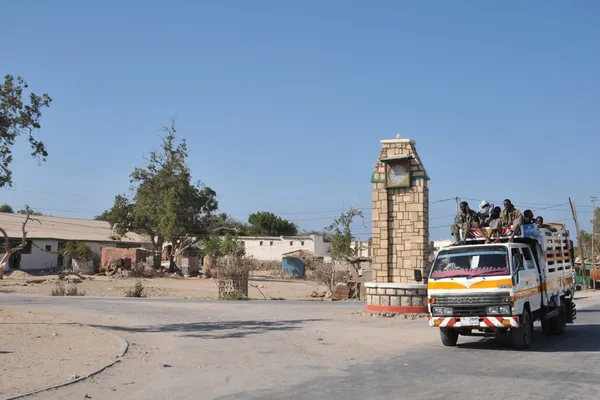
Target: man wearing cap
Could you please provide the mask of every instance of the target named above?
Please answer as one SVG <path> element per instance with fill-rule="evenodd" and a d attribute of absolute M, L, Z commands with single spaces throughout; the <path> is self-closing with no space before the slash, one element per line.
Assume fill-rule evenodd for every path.
<path fill-rule="evenodd" d="M 495 206 L 487 201 L 488 200 L 482 200 L 480 204 L 480 209 L 478 213 L 479 220 L 482 226 L 487 227 L 490 223 L 490 219 Z"/>

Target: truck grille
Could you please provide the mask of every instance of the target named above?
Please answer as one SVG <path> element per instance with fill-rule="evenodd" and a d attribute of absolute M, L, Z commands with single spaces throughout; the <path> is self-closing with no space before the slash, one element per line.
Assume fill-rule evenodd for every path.
<path fill-rule="evenodd" d="M 435 305 L 443 306 L 462 307 L 475 307 L 481 305 L 494 305 L 506 303 L 506 298 L 510 295 L 509 291 L 505 293 L 496 293 L 492 295 L 486 294 L 474 294 L 458 296 L 432 296 L 435 300 Z M 484 311 L 485 307 L 483 307 Z"/>
<path fill-rule="evenodd" d="M 453 306 L 453 316 L 486 316 L 486 306 Z"/>

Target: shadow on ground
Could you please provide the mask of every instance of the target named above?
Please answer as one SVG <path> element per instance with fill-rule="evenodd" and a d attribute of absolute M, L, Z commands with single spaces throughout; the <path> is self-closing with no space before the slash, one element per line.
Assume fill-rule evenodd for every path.
<path fill-rule="evenodd" d="M 263 321 L 256 321 L 252 320 L 242 321 L 204 322 L 159 325 L 142 327 L 132 327 L 97 325 L 90 325 L 95 327 L 134 333 L 164 333 L 173 332 L 184 333 L 184 337 L 192 337 L 210 339 L 220 339 L 241 338 L 254 335 L 277 331 L 291 331 L 301 329 L 301 325 L 322 320 L 320 319 L 301 319 L 297 320 Z"/>
<path fill-rule="evenodd" d="M 600 342 L 596 338 L 600 337 L 600 325 L 586 324 L 568 324 L 566 334 L 559 336 L 545 336 L 539 327 L 536 326 L 534 334 L 532 338 L 532 344 L 531 348 L 524 351 L 531 352 L 595 352 L 600 351 Z M 463 340 L 472 340 L 476 338 L 468 338 L 460 336 L 457 348 L 470 349 L 505 351 L 513 351 L 508 337 L 487 338 L 477 341 L 472 341 L 465 343 L 459 343 Z"/>

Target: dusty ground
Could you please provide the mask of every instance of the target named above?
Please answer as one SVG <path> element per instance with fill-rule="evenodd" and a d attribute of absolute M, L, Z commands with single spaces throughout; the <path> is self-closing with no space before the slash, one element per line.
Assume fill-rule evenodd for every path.
<path fill-rule="evenodd" d="M 154 298 L 206 299 L 216 299 L 218 295 L 216 281 L 212 279 L 193 278 L 142 278 L 141 280 L 146 290 L 146 296 Z M 249 287 L 249 298 L 254 299 L 263 299 L 262 292 L 267 299 L 274 298 L 282 298 L 288 300 L 298 300 L 311 299 L 311 293 L 316 290 L 323 293 L 326 288 L 309 281 L 291 279 L 287 280 L 274 277 L 266 271 L 252 274 L 250 284 L 255 286 Z M 50 295 L 58 280 L 57 276 L 45 276 L 41 277 L 33 276 L 21 271 L 15 271 L 0 281 L 0 292 L 43 295 Z M 96 275 L 76 284 L 79 292 L 83 292 L 88 296 L 111 297 L 124 297 L 125 291 L 135 284 L 136 278 L 114 278 Z"/>
<path fill-rule="evenodd" d="M 28 309 L 110 329 L 130 340 L 131 346 L 123 361 L 91 379 L 27 398 L 31 400 L 85 399 L 136 400 L 242 400 L 246 399 L 311 400 L 364 399 L 461 400 L 478 399 L 503 400 L 509 397 L 516 400 L 591 400 L 600 398 L 600 342 L 600 292 L 578 294 L 578 320 L 563 337 L 545 337 L 537 322 L 533 348 L 525 352 L 512 351 L 506 341 L 477 338 L 460 338 L 458 347 L 446 348 L 440 342 L 438 329 L 429 328 L 426 320 L 407 320 L 359 316 L 364 304 L 356 302 L 242 301 L 101 298 L 35 297 L 13 294 L 0 294 L 0 301 L 6 309 Z"/>
<path fill-rule="evenodd" d="M 120 349 L 120 343 L 114 336 L 105 331 L 76 324 L 69 323 L 26 309 L 17 310 L 4 308 L 0 313 L 0 335 L 2 342 L 0 349 L 0 398 L 29 392 L 60 383 L 86 375 L 114 360 Z"/>

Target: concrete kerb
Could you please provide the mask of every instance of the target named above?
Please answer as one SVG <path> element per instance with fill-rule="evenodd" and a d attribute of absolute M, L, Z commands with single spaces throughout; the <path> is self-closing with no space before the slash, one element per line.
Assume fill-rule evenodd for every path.
<path fill-rule="evenodd" d="M 120 344 L 120 348 L 119 352 L 116 356 L 116 359 L 93 371 L 83 376 L 61 383 L 26 393 L 14 395 L 12 396 L 0 399 L 1 400 L 11 400 L 23 398 L 44 392 L 56 389 L 80 382 L 98 374 L 120 362 L 127 352 L 128 350 L 129 344 L 127 340 L 121 336 L 116 334 L 110 330 L 96 327 L 92 327 L 86 324 L 79 323 L 80 326 L 85 326 L 93 329 L 97 329 L 105 332 L 117 339 Z M 53 317 L 53 318 L 61 320 L 61 319 Z M 69 322 L 64 320 L 62 321 Z"/>
<path fill-rule="evenodd" d="M 422 315 L 428 313 L 427 300 L 427 285 L 414 283 L 365 282 L 366 300 L 365 310 L 374 313 L 380 313 L 396 315 L 407 314 Z"/>

